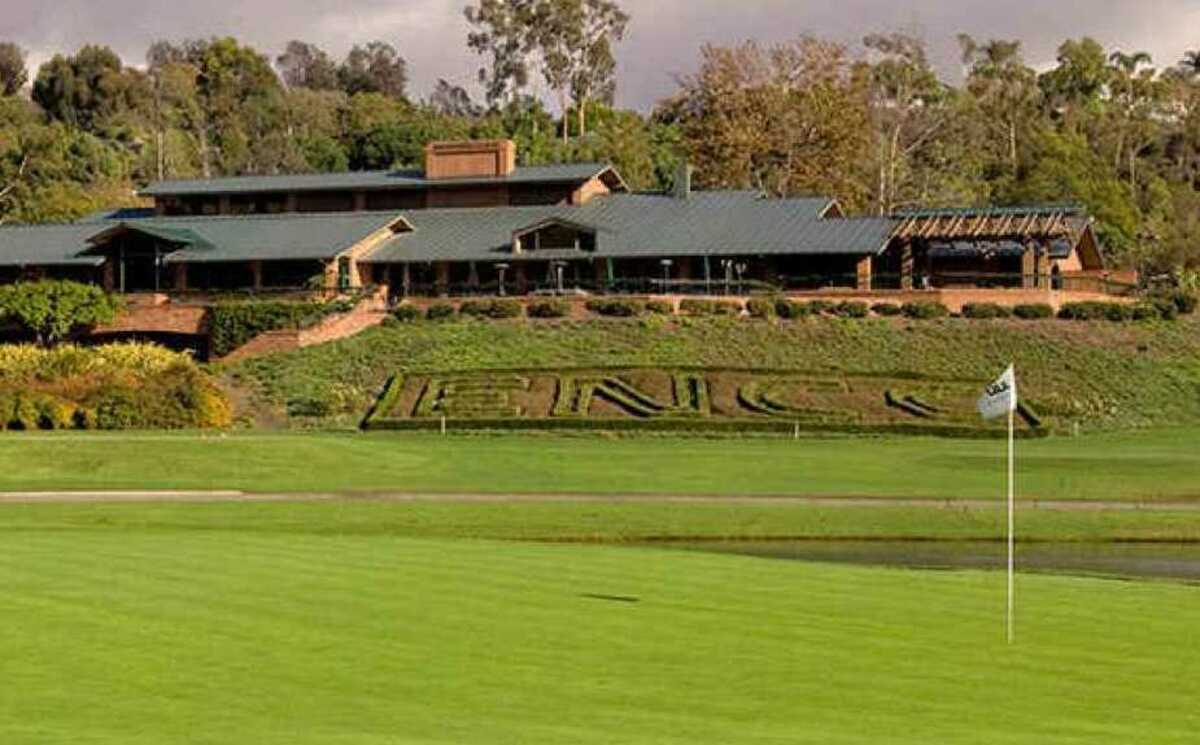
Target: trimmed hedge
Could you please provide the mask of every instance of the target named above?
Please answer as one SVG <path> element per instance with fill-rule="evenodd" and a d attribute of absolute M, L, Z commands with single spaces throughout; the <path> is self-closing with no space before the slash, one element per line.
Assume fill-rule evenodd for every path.
<path fill-rule="evenodd" d="M 675 311 L 674 305 L 670 301 L 656 300 L 650 300 L 645 303 L 645 308 L 646 312 L 657 315 L 674 315 Z"/>
<path fill-rule="evenodd" d="M 526 313 L 530 318 L 547 319 L 558 319 L 567 317 L 570 312 L 570 305 L 566 302 L 562 300 L 556 300 L 548 299 L 534 301 L 529 304 L 526 309 Z"/>
<path fill-rule="evenodd" d="M 1058 315 L 1060 319 L 1081 321 L 1108 320 L 1114 322 L 1121 322 L 1135 319 L 1134 306 L 1118 303 L 1094 301 L 1066 303 L 1060 309 Z M 1175 304 L 1171 301 L 1161 301 L 1161 305 L 1152 301 L 1150 304 L 1156 308 L 1160 318 L 1174 318 Z M 1147 312 L 1143 310 L 1139 313 L 1143 315 Z"/>
<path fill-rule="evenodd" d="M 419 307 L 408 304 L 402 304 L 392 311 L 391 317 L 397 321 L 404 323 L 410 323 L 421 319 L 424 315 Z"/>
<path fill-rule="evenodd" d="M 511 299 L 489 299 L 487 300 L 466 300 L 459 306 L 459 313 L 464 316 L 497 320 L 517 318 L 522 316 L 525 308 L 519 300 Z"/>
<path fill-rule="evenodd" d="M 785 298 L 780 298 L 775 301 L 774 313 L 780 318 L 785 319 L 797 319 L 809 315 L 810 311 L 809 306 L 801 303 L 794 302 Z"/>
<path fill-rule="evenodd" d="M 746 302 L 746 309 L 748 313 L 752 318 L 763 319 L 770 319 L 776 314 L 776 303 L 762 298 L 752 298 Z"/>
<path fill-rule="evenodd" d="M 680 301 L 679 309 L 682 314 L 692 316 L 735 316 L 740 314 L 742 310 L 741 302 L 734 301 L 714 300 L 694 298 L 687 298 Z"/>
<path fill-rule="evenodd" d="M 586 306 L 587 310 L 597 315 L 611 317 L 632 317 L 640 315 L 646 311 L 647 304 L 641 301 L 621 298 L 599 298 L 587 301 Z"/>
<path fill-rule="evenodd" d="M 775 419 L 763 418 L 752 419 L 672 418 L 663 417 L 615 419 L 575 418 L 518 419 L 446 419 L 449 432 L 512 431 L 554 431 L 643 432 L 740 435 L 745 434 L 774 434 L 791 436 L 799 423 L 800 431 L 824 434 L 894 434 L 976 439 L 997 439 L 1007 436 L 1002 430 L 980 427 L 901 424 L 864 425 L 796 422 L 783 417 Z M 377 420 L 366 425 L 366 429 L 373 431 L 427 431 L 440 429 L 440 418 Z M 1017 430 L 1018 439 L 1035 439 L 1048 436 L 1050 432 L 1044 429 Z"/>
<path fill-rule="evenodd" d="M 934 319 L 947 317 L 950 313 L 948 308 L 944 305 L 940 303 L 927 301 L 914 302 L 906 303 L 901 306 L 901 312 L 905 317 L 913 319 Z"/>
<path fill-rule="evenodd" d="M 1054 309 L 1048 304 L 1018 304 L 1012 308 L 1012 314 L 1017 318 L 1025 320 L 1035 320 L 1048 319 L 1054 317 Z"/>
<path fill-rule="evenodd" d="M 899 304 L 889 303 L 877 303 L 871 306 L 871 311 L 877 315 L 887 317 L 894 317 L 902 314 L 902 308 Z"/>
<path fill-rule="evenodd" d="M 964 318 L 975 319 L 995 319 L 1008 318 L 1012 316 L 1013 312 L 1010 308 L 994 303 L 969 303 L 962 306 L 961 314 Z"/>
<path fill-rule="evenodd" d="M 865 318 L 869 316 L 869 307 L 867 303 L 858 301 L 845 301 L 838 304 L 831 309 L 831 313 L 836 316 L 846 318 Z"/>
<path fill-rule="evenodd" d="M 426 320 L 437 321 L 451 318 L 455 315 L 456 311 L 453 305 L 446 303 L 436 303 L 427 307 L 425 313 Z"/>

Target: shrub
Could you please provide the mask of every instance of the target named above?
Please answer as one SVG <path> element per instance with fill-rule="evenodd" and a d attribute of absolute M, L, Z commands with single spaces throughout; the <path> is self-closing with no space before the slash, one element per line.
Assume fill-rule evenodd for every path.
<path fill-rule="evenodd" d="M 833 307 L 831 311 L 836 316 L 847 318 L 866 318 L 869 314 L 869 307 L 866 302 L 854 301 L 844 301 Z"/>
<path fill-rule="evenodd" d="M 795 319 L 803 317 L 809 314 L 810 310 L 809 306 L 801 303 L 794 302 L 785 298 L 780 298 L 775 301 L 775 314 L 779 317 L 785 319 Z"/>
<path fill-rule="evenodd" d="M 645 303 L 645 310 L 649 313 L 657 315 L 674 315 L 675 310 L 673 305 L 670 301 L 656 300 L 650 300 Z"/>
<path fill-rule="evenodd" d="M 391 318 L 403 323 L 410 323 L 421 319 L 423 316 L 421 309 L 411 304 L 403 304 L 392 310 Z"/>
<path fill-rule="evenodd" d="M 1026 320 L 1036 320 L 1052 318 L 1054 314 L 1053 308 L 1047 304 L 1019 304 L 1013 307 L 1012 312 L 1015 317 Z"/>
<path fill-rule="evenodd" d="M 892 303 L 877 303 L 871 306 L 871 311 L 880 316 L 892 317 L 901 315 L 902 309 L 900 305 Z"/>
<path fill-rule="evenodd" d="M 433 321 L 444 320 L 455 316 L 455 309 L 453 305 L 446 303 L 436 303 L 427 307 L 425 314 L 426 319 Z"/>
<path fill-rule="evenodd" d="M 35 402 L 36 409 L 38 414 L 38 424 L 40 428 L 50 430 L 62 430 L 71 429 L 76 426 L 76 407 L 70 403 L 51 396 L 40 396 Z"/>
<path fill-rule="evenodd" d="M 831 311 L 834 306 L 832 302 L 824 300 L 812 300 L 807 305 L 809 315 L 820 315 Z"/>
<path fill-rule="evenodd" d="M 1059 318 L 1078 321 L 1107 320 L 1117 322 L 1129 320 L 1133 315 L 1129 305 L 1117 303 L 1094 301 L 1065 303 L 1060 309 Z"/>
<path fill-rule="evenodd" d="M 633 317 L 644 313 L 648 305 L 640 301 L 630 299 L 614 298 L 600 298 L 587 301 L 586 307 L 589 311 L 598 315 L 610 317 Z"/>
<path fill-rule="evenodd" d="M 940 303 L 928 301 L 913 302 L 906 303 L 901 306 L 901 311 L 904 316 L 913 319 L 930 319 L 943 318 L 949 315 L 949 309 L 944 305 Z"/>
<path fill-rule="evenodd" d="M 1176 313 L 1180 315 L 1189 315 L 1195 313 L 1200 298 L 1193 294 L 1183 290 L 1176 290 L 1166 295 L 1163 299 L 1168 301 L 1175 306 Z"/>
<path fill-rule="evenodd" d="M 746 302 L 746 310 L 751 317 L 761 319 L 769 319 L 775 315 L 775 311 L 776 303 L 769 300 L 758 298 L 752 298 Z"/>
<path fill-rule="evenodd" d="M 727 316 L 740 314 L 742 307 L 741 303 L 734 301 L 714 300 L 694 298 L 686 298 L 680 302 L 680 312 L 686 315 L 695 316 Z"/>
<path fill-rule="evenodd" d="M 570 312 L 570 306 L 566 301 L 546 299 L 548 300 L 539 300 L 532 302 L 527 306 L 526 313 L 530 318 L 549 319 L 566 318 Z"/>
<path fill-rule="evenodd" d="M 975 319 L 994 319 L 1011 317 L 1012 311 L 1008 308 L 995 303 L 967 303 L 962 308 L 961 314 L 964 318 Z"/>
<path fill-rule="evenodd" d="M 462 303 L 459 308 L 459 313 L 463 315 L 478 318 L 486 318 L 495 320 L 516 318 L 522 315 L 524 308 L 519 300 L 511 299 L 491 299 L 487 300 L 469 300 Z"/>

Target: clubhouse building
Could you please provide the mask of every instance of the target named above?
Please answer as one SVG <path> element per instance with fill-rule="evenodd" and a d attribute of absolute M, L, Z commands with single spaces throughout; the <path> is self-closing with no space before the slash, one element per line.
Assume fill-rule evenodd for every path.
<path fill-rule="evenodd" d="M 499 294 L 746 294 L 754 292 L 877 294 L 884 292 L 1036 290 L 1051 292 L 1103 289 L 1109 279 L 1092 223 L 1079 208 L 1053 205 L 913 211 L 885 217 L 846 217 L 834 198 L 768 199 L 756 191 L 693 191 L 689 171 L 682 168 L 673 193 L 633 193 L 613 167 L 599 163 L 520 167 L 511 141 L 476 141 L 428 144 L 423 170 L 225 178 L 158 182 L 140 192 L 153 207 L 108 210 L 70 224 L 0 227 L 0 283 L 47 277 L 93 282 L 116 292 L 198 301 L 206 295 L 233 291 L 326 292 L 376 286 L 391 299 Z"/>

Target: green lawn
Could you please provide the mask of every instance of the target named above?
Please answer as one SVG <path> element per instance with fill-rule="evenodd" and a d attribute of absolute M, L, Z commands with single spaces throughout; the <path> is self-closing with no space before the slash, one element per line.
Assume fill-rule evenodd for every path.
<path fill-rule="evenodd" d="M 967 441 L 918 438 L 863 438 L 772 440 L 495 436 L 372 435 L 319 433 L 284 435 L 9 435 L 0 437 L 0 491 L 116 489 L 236 489 L 257 492 L 406 492 L 779 495 L 857 495 L 887 497 L 998 498 L 1003 494 L 1004 444 L 1000 441 Z M 1023 499 L 1200 499 L 1200 429 L 1178 428 L 1018 442 L 1018 490 Z"/>
<path fill-rule="evenodd" d="M 1002 643 L 1003 574 L 863 569 L 649 549 L 408 538 L 385 534 L 319 534 L 277 526 L 268 531 L 93 525 L 6 523 L 1 563 L 0 743 L 218 744 L 549 743 L 1185 743 L 1200 729 L 1200 647 L 1195 644 L 1200 612 L 1195 586 L 1038 576 L 1019 578 L 1018 637 L 1012 649 Z M 5 519 L 25 508 L 0 507 Z"/>

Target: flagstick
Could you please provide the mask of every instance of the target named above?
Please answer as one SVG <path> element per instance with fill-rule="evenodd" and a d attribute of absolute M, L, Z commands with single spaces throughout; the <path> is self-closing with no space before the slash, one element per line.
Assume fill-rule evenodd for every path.
<path fill-rule="evenodd" d="M 1013 642 L 1014 631 L 1013 627 L 1014 585 L 1014 570 L 1015 566 L 1014 547 L 1015 508 L 1014 487 L 1014 407 L 1010 407 L 1008 414 L 1008 519 L 1007 545 L 1008 549 L 1007 572 L 1007 610 L 1006 623 L 1007 641 L 1010 646 Z"/>

